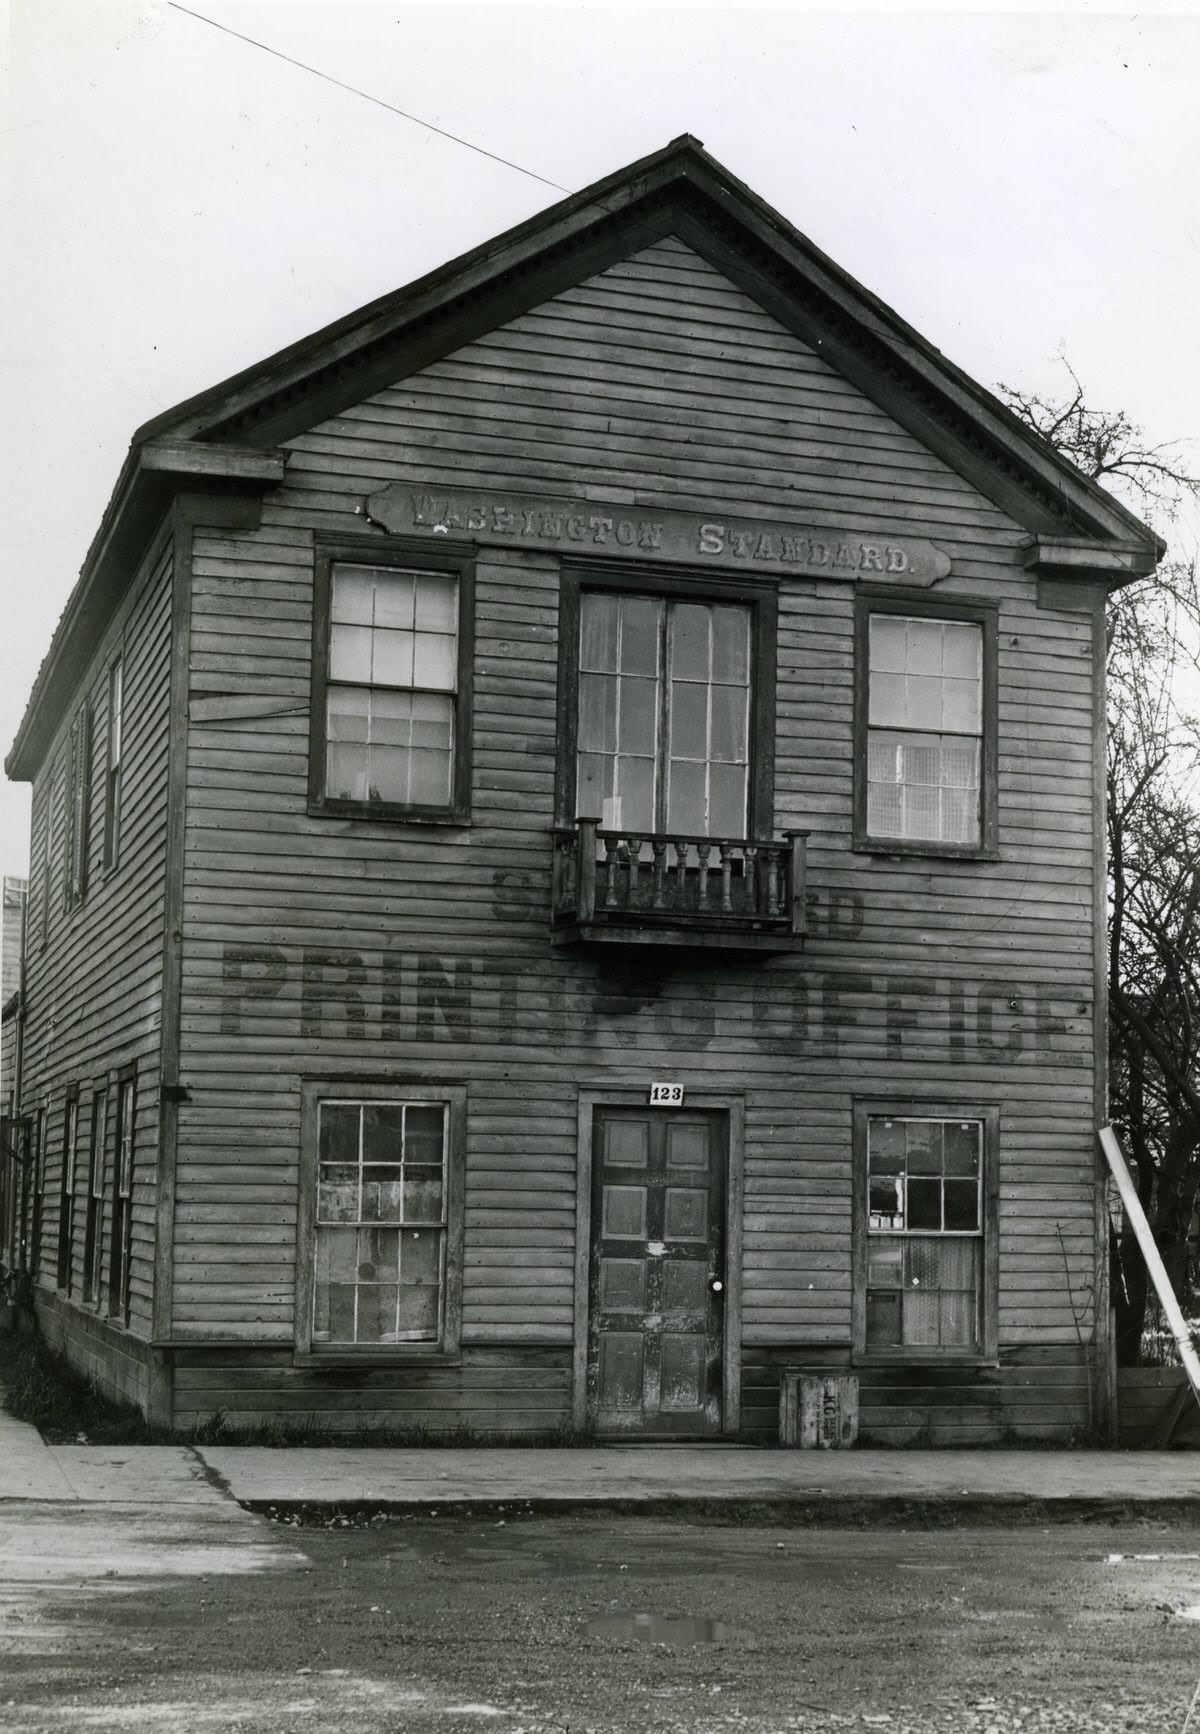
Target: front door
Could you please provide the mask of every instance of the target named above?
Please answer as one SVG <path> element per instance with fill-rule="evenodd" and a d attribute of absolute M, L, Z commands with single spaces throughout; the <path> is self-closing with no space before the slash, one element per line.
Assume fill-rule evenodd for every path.
<path fill-rule="evenodd" d="M 715 1434 L 721 1430 L 721 1359 L 728 1120 L 724 1113 L 670 1109 L 597 1107 L 594 1114 L 591 1278 L 589 1300 L 588 1400 L 590 1418 L 600 1433 L 667 1438 Z"/>

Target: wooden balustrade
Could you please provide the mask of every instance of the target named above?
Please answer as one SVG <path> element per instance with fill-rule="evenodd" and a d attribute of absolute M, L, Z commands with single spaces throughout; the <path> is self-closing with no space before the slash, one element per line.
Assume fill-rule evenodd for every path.
<path fill-rule="evenodd" d="M 805 934 L 805 833 L 791 832 L 781 839 L 721 838 L 600 829 L 595 820 L 581 818 L 573 829 L 555 830 L 552 911 L 556 938 L 565 943 L 575 940 L 738 946 L 747 949 L 793 949 Z"/>

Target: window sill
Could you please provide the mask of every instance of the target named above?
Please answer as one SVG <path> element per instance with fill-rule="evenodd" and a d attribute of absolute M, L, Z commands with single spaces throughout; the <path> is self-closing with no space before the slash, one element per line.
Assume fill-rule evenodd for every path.
<path fill-rule="evenodd" d="M 998 1355 L 979 1350 L 969 1351 L 935 1350 L 928 1349 L 876 1350 L 856 1350 L 851 1357 L 854 1367 L 908 1367 L 934 1371 L 944 1368 L 999 1368 Z"/>
<path fill-rule="evenodd" d="M 999 849 L 992 847 L 945 844 L 923 840 L 877 839 L 867 837 L 854 839 L 851 852 L 885 858 L 928 858 L 973 861 L 997 861 L 1001 859 Z"/>
<path fill-rule="evenodd" d="M 461 1352 L 433 1346 L 426 1348 L 416 1345 L 383 1345 L 378 1347 L 352 1348 L 332 1348 L 327 1351 L 295 1349 L 292 1363 L 299 1368 L 347 1371 L 402 1367 L 448 1367 L 461 1365 Z"/>
<path fill-rule="evenodd" d="M 469 827 L 471 816 L 469 809 L 444 808 L 409 808 L 380 804 L 376 806 L 348 802 L 326 801 L 320 802 L 310 801 L 307 806 L 308 816 L 319 819 L 347 820 L 390 824 L 408 824 L 460 828 Z"/>

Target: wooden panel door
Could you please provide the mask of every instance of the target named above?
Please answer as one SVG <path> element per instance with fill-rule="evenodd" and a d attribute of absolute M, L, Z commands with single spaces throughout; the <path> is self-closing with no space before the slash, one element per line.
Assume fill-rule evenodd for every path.
<path fill-rule="evenodd" d="M 668 1109 L 596 1108 L 593 1131 L 592 1255 L 589 1306 L 588 1396 L 590 1418 L 600 1433 L 667 1438 L 714 1434 L 721 1429 L 721 1358 L 725 1224 L 725 1180 L 728 1135 L 726 1115 Z"/>

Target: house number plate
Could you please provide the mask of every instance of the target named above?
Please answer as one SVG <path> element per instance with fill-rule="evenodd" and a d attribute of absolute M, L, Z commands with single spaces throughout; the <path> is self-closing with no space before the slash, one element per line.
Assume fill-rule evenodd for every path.
<path fill-rule="evenodd" d="M 681 1107 L 684 1103 L 684 1086 L 669 1082 L 653 1082 L 650 1087 L 650 1106 Z"/>

